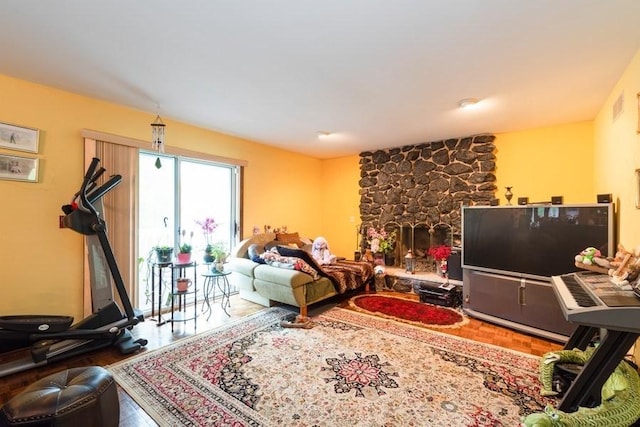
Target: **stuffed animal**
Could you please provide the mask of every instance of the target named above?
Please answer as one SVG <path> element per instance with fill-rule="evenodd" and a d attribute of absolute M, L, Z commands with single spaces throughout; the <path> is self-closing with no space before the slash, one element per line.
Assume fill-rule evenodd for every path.
<path fill-rule="evenodd" d="M 335 264 L 337 260 L 337 256 L 331 254 L 329 248 L 327 240 L 323 237 L 318 237 L 313 241 L 312 248 L 312 256 L 320 265 Z"/>
<path fill-rule="evenodd" d="M 640 378 L 637 371 L 626 361 L 622 361 L 603 385 L 601 392 L 601 404 L 593 408 L 579 407 L 577 411 L 570 413 L 566 413 L 549 405 L 541 412 L 528 415 L 522 421 L 522 426 L 531 427 L 578 427 L 582 426 L 625 427 L 632 425 L 640 416 Z M 592 353 L 592 348 L 585 351 L 574 349 L 547 353 L 541 360 L 540 371 L 540 379 L 543 386 L 541 393 L 544 397 L 556 394 L 552 385 L 553 365 L 558 362 L 567 362 L 581 364 L 586 364 Z"/>
<path fill-rule="evenodd" d="M 594 262 L 594 258 L 601 258 L 601 252 L 594 247 L 588 247 L 582 251 L 575 257 L 575 261 L 579 262 L 586 265 L 593 265 L 595 261 Z"/>

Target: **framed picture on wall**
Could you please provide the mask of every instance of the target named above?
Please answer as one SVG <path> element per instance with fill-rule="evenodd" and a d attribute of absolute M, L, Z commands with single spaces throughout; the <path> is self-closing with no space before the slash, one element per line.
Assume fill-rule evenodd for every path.
<path fill-rule="evenodd" d="M 15 150 L 36 153 L 38 152 L 39 130 L 0 122 L 0 147 Z"/>
<path fill-rule="evenodd" d="M 38 174 L 39 158 L 31 158 L 16 156 L 4 155 L 0 155 L 0 179 L 33 182 L 38 182 Z"/>

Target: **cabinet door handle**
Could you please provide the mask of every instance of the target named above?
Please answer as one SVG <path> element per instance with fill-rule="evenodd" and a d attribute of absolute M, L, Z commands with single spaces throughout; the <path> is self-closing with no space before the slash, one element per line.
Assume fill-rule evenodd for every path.
<path fill-rule="evenodd" d="M 522 306 L 526 305 L 526 300 L 525 296 L 526 288 L 525 279 L 521 277 L 520 284 L 518 291 L 518 304 Z"/>

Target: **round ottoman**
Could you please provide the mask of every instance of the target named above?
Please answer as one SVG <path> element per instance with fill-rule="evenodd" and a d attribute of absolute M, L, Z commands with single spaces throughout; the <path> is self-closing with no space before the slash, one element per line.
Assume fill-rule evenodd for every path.
<path fill-rule="evenodd" d="M 110 426 L 117 427 L 119 423 L 119 403 L 116 382 L 107 370 L 98 366 L 90 366 L 70 369 L 53 374 L 36 381 L 19 394 L 4 404 L 0 412 L 0 426 L 23 426 L 27 427 L 42 426 L 71 427 L 88 426 L 105 427 Z"/>

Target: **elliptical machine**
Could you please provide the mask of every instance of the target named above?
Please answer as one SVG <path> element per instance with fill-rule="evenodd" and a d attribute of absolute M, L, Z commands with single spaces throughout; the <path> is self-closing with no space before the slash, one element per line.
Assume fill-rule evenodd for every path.
<path fill-rule="evenodd" d="M 133 339 L 130 329 L 145 319 L 140 311 L 133 308 L 120 273 L 106 233 L 106 224 L 99 212 L 102 206 L 101 198 L 108 192 L 120 183 L 123 178 L 119 175 L 113 175 L 103 184 L 98 187 L 97 180 L 105 171 L 103 167 L 98 170 L 100 159 L 94 158 L 86 172 L 80 189 L 74 196 L 71 203 L 62 207 L 65 216 L 63 220 L 64 226 L 86 236 L 89 256 L 93 309 L 93 313 L 75 324 L 71 316 L 30 315 L 0 316 L 0 347 L 4 351 L 30 347 L 30 355 L 14 361 L 0 364 L 0 377 L 2 377 L 105 347 L 116 346 L 122 354 L 130 354 L 147 345 L 147 339 Z M 124 309 L 124 313 L 113 299 L 112 280 Z"/>

